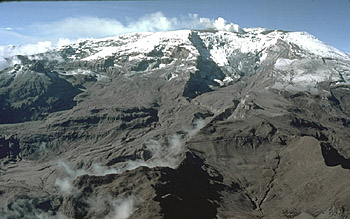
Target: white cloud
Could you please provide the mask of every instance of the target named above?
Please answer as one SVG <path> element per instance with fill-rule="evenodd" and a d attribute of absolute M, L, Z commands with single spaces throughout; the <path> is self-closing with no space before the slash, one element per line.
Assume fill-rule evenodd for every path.
<path fill-rule="evenodd" d="M 14 57 L 15 58 L 9 58 L 0 56 L 0 71 L 8 67 L 13 66 L 16 64 L 20 64 L 21 62 L 18 58 Z"/>
<path fill-rule="evenodd" d="M 112 211 L 104 218 L 107 219 L 126 219 L 130 217 L 134 210 L 135 200 L 136 199 L 132 196 L 129 197 L 124 199 L 112 199 L 110 202 L 111 206 L 113 206 L 113 211 Z"/>
<path fill-rule="evenodd" d="M 98 38 L 119 35 L 124 33 L 139 32 L 147 32 L 166 31 L 175 29 L 178 22 L 177 18 L 166 18 L 162 12 L 158 12 L 151 14 L 142 17 L 136 21 L 132 21 L 127 24 L 123 24 L 119 21 L 115 19 L 92 17 L 71 17 L 60 21 L 49 23 L 38 23 L 31 26 L 39 35 L 51 40 L 56 40 L 63 38 L 76 40 L 82 38 Z"/>
<path fill-rule="evenodd" d="M 242 30 L 237 24 L 229 23 L 224 19 L 220 17 L 216 20 L 207 18 L 200 17 L 196 14 L 190 14 L 186 16 L 168 18 L 161 12 L 156 12 L 142 17 L 137 20 L 124 24 L 115 19 L 92 17 L 72 17 L 59 21 L 48 23 L 36 23 L 21 30 L 32 34 L 26 34 L 20 33 L 9 27 L 4 28 L 0 28 L 0 33 L 3 39 L 17 39 L 24 44 L 17 46 L 0 46 L 0 70 L 18 63 L 18 61 L 9 58 L 17 55 L 31 55 L 45 52 L 55 47 L 69 44 L 83 38 L 99 38 L 120 35 L 120 34 L 136 32 L 151 32 L 166 31 L 184 29 L 212 29 L 235 32 L 241 32 Z"/>
<path fill-rule="evenodd" d="M 71 180 L 72 179 L 66 178 L 62 179 L 58 178 L 55 181 L 55 186 L 57 186 L 64 195 L 70 194 L 71 190 L 72 192 L 73 186 Z"/>
<path fill-rule="evenodd" d="M 130 195 L 125 197 L 112 197 L 109 193 L 101 195 L 95 196 L 91 196 L 86 200 L 86 204 L 88 204 L 89 208 L 89 212 L 93 212 L 95 216 L 95 218 L 97 214 L 100 218 L 109 219 L 126 219 L 130 217 L 133 213 L 138 204 L 142 201 L 134 195 Z M 106 215 L 103 218 L 102 215 Z M 106 212 L 108 212 L 107 216 Z"/>
<path fill-rule="evenodd" d="M 43 53 L 53 48 L 53 46 L 52 42 L 48 41 L 42 41 L 44 42 L 39 42 L 35 44 L 29 44 L 17 46 L 12 45 L 4 46 L 0 46 L 0 70 L 2 70 L 8 67 L 12 66 L 16 64 L 21 64 L 20 60 L 16 57 L 13 56 L 20 55 L 31 55 L 41 53 Z"/>
<path fill-rule="evenodd" d="M 37 24 L 33 25 L 33 28 L 38 30 L 41 35 L 48 38 L 53 39 L 64 38 L 75 39 L 87 37 L 92 37 L 96 38 L 115 35 L 118 34 L 124 30 L 124 26 L 118 21 L 113 19 L 104 18 L 88 17 L 80 17 L 78 18 L 68 18 L 61 21 L 51 23 L 43 24 Z"/>
<path fill-rule="evenodd" d="M 130 24 L 126 25 L 124 31 L 127 32 L 145 32 L 166 31 L 175 29 L 178 24 L 179 24 L 179 20 L 176 18 L 169 18 L 165 17 L 163 13 L 159 12 L 148 15 L 147 15 L 139 19 L 138 21 L 129 23 Z"/>
<path fill-rule="evenodd" d="M 49 23 L 38 23 L 30 25 L 27 29 L 29 29 L 34 33 L 32 37 L 34 39 L 40 38 L 43 41 L 48 40 L 56 42 L 60 39 L 65 38 L 65 39 L 76 40 L 82 38 L 97 38 L 120 35 L 121 34 L 135 32 L 150 32 L 165 31 L 181 29 L 204 29 L 208 28 L 227 31 L 238 32 L 243 31 L 237 24 L 229 23 L 224 19 L 220 17 L 216 20 L 207 18 L 199 17 L 199 14 L 188 14 L 187 16 L 177 17 L 167 17 L 161 12 L 157 12 L 140 17 L 138 20 L 132 20 L 125 24 L 116 19 L 109 18 L 89 17 L 70 17 L 63 20 Z M 13 31 L 6 31 L 12 34 L 17 34 Z"/>
<path fill-rule="evenodd" d="M 58 178 L 56 178 L 54 185 L 58 188 L 63 195 L 69 195 L 74 189 L 74 187 L 72 183 L 76 178 L 82 175 L 86 174 L 86 171 L 82 169 L 79 169 L 75 170 L 69 167 L 65 162 L 61 161 L 57 163 L 57 168 L 60 169 L 62 168 L 67 176 L 68 177 L 62 178 L 64 179 Z"/>
<path fill-rule="evenodd" d="M 1 217 L 2 218 L 25 218 L 46 219 L 68 219 L 66 216 L 60 213 L 55 213 L 52 211 L 48 209 L 44 210 L 40 208 L 38 208 L 38 203 L 36 200 L 32 199 L 26 199 L 21 198 L 8 202 L 4 202 L 7 203 L 0 207 Z"/>
<path fill-rule="evenodd" d="M 77 169 L 73 169 L 64 162 L 58 162 L 57 167 L 64 170 L 62 171 L 68 176 L 64 178 L 56 178 L 55 185 L 63 195 L 69 195 L 77 188 L 74 188 L 73 181 L 78 177 L 85 174 L 100 176 L 110 174 L 118 174 L 128 170 L 136 169 L 141 166 L 146 166 L 151 168 L 159 166 L 174 168 L 180 163 L 186 150 L 184 143 L 185 140 L 188 140 L 200 131 L 205 125 L 205 121 L 202 119 L 195 119 L 190 126 L 183 129 L 184 135 L 175 134 L 173 135 L 165 141 L 167 143 L 162 144 L 158 141 L 151 139 L 145 142 L 143 149 L 149 153 L 150 157 L 146 160 L 141 159 L 132 161 L 127 161 L 126 165 L 118 169 L 111 168 L 102 166 L 96 163 L 92 164 L 91 170 Z M 93 197 L 88 200 L 89 207 L 95 212 L 99 212 L 101 209 L 105 209 L 108 206 L 112 207 L 105 219 L 127 219 L 133 214 L 135 207 L 140 200 L 136 199 L 136 197 L 132 195 L 125 198 L 113 198 L 109 195 L 101 197 Z"/>
<path fill-rule="evenodd" d="M 0 46 L 0 56 L 5 57 L 10 57 L 16 55 L 29 55 L 41 53 L 48 51 L 50 48 L 51 50 L 53 46 L 52 42 L 48 41 L 42 41 L 44 42 L 39 42 L 35 44 L 28 44 L 20 46 L 15 46 L 11 45 L 7 46 Z"/>
<path fill-rule="evenodd" d="M 239 27 L 239 25 L 231 23 L 228 24 L 226 20 L 221 17 L 218 18 L 218 19 L 214 21 L 213 25 L 217 30 L 233 32 L 243 32 L 242 28 Z"/>
<path fill-rule="evenodd" d="M 72 178 L 75 178 L 82 175 L 86 174 L 86 171 L 82 169 L 80 169 L 74 170 L 69 167 L 65 162 L 60 161 L 59 163 L 58 161 L 57 167 L 63 167 L 64 170 L 67 175 Z"/>
<path fill-rule="evenodd" d="M 125 219 L 129 218 L 132 214 L 134 210 L 135 204 L 140 201 L 133 195 L 128 196 L 123 198 L 112 198 L 112 196 L 108 194 L 103 195 L 105 196 L 94 197 L 90 197 L 87 201 L 90 209 L 95 212 L 99 212 L 103 211 L 107 209 L 110 213 L 104 219 Z M 74 187 L 73 182 L 76 178 L 82 175 L 86 174 L 98 176 L 120 173 L 121 172 L 114 169 L 108 169 L 107 167 L 103 167 L 98 164 L 93 164 L 92 168 L 92 172 L 81 169 L 73 169 L 64 162 L 60 161 L 57 165 L 58 168 L 62 168 L 67 177 L 63 178 L 56 178 L 55 185 L 64 196 L 69 195 L 76 192 L 77 188 Z M 45 217 L 40 217 L 46 219 L 46 215 L 42 215 Z M 65 219 L 64 215 L 62 215 L 62 219 Z M 61 216 L 56 218 L 61 219 Z"/>
<path fill-rule="evenodd" d="M 55 39 L 64 38 L 74 39 L 90 37 L 95 38 L 119 35 L 120 34 L 134 32 L 147 32 L 166 31 L 180 29 L 198 29 L 209 28 L 226 31 L 239 32 L 243 30 L 236 24 L 226 22 L 227 21 L 220 17 L 216 20 L 200 17 L 196 14 L 190 14 L 186 17 L 176 18 L 177 17 L 169 18 L 160 12 L 156 12 L 142 17 L 135 21 L 132 21 L 127 24 L 123 24 L 119 21 L 115 19 L 91 17 L 75 17 L 69 18 L 56 22 L 44 24 L 36 24 L 32 26 L 41 36 L 45 36 L 49 38 L 57 38 Z"/>
<path fill-rule="evenodd" d="M 110 174 L 118 174 L 121 172 L 113 168 L 109 168 L 104 166 L 99 165 L 101 164 L 94 163 L 92 166 L 92 174 L 96 176 L 102 176 Z"/>
<path fill-rule="evenodd" d="M 204 120 L 202 119 L 196 119 L 193 123 L 191 127 L 184 128 L 187 133 L 189 137 L 192 137 L 198 133 L 200 129 L 202 129 L 206 124 Z"/>

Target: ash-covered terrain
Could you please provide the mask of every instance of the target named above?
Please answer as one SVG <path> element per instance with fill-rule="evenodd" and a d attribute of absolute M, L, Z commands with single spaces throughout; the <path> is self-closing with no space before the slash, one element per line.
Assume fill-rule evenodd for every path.
<path fill-rule="evenodd" d="M 323 43 L 307 33 L 257 29 L 240 29 L 236 32 L 183 30 L 170 32 L 128 34 L 110 38 L 83 40 L 39 54 L 7 58 L 7 63 L 18 63 L 0 71 L 0 218 L 119 218 L 297 218 L 337 219 L 350 217 L 350 56 Z"/>

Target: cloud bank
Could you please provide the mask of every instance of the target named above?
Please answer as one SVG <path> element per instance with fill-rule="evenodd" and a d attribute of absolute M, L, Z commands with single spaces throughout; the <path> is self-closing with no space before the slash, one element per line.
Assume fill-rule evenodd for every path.
<path fill-rule="evenodd" d="M 21 43 L 15 46 L 11 45 L 0 46 L 0 70 L 15 64 L 19 64 L 19 60 L 11 57 L 18 55 L 31 55 L 46 52 L 56 47 L 69 44 L 81 39 L 94 38 L 100 38 L 114 36 L 127 33 L 140 32 L 156 32 L 186 29 L 209 29 L 234 32 L 244 32 L 237 24 L 227 22 L 226 20 L 220 17 L 216 19 L 204 18 L 196 14 L 190 14 L 186 16 L 168 18 L 161 12 L 156 12 L 142 17 L 137 20 L 131 21 L 125 24 L 115 19 L 108 18 L 88 17 L 70 17 L 59 21 L 48 23 L 36 23 L 23 28 L 20 31 L 10 27 L 0 28 L 0 35 L 4 35 L 3 39 L 10 39 Z M 0 43 L 4 45 L 5 41 L 0 39 Z"/>
<path fill-rule="evenodd" d="M 149 14 L 142 17 L 135 21 L 124 24 L 115 19 L 91 17 L 72 17 L 56 22 L 44 24 L 35 24 L 31 27 L 36 30 L 41 36 L 45 36 L 47 38 L 56 38 L 56 40 L 61 38 L 76 39 L 93 37 L 91 38 L 96 38 L 119 35 L 124 33 L 141 32 L 151 32 L 166 31 L 182 29 L 212 29 L 235 32 L 241 32 L 243 31 L 237 24 L 229 23 L 224 19 L 220 17 L 215 20 L 213 19 L 199 17 L 197 14 L 191 14 L 178 18 L 174 17 L 170 18 L 166 17 L 162 12 L 157 12 L 155 13 Z"/>
<path fill-rule="evenodd" d="M 2 70 L 8 67 L 12 66 L 16 64 L 21 64 L 20 60 L 15 56 L 20 55 L 24 55 L 29 56 L 37 54 L 44 53 L 56 47 L 57 46 L 66 45 L 73 42 L 67 39 L 60 39 L 60 40 L 55 43 L 54 43 L 50 41 L 43 41 L 33 44 L 28 44 L 16 46 L 15 45 L 1 46 L 0 47 L 0 70 Z M 55 57 L 45 56 L 45 58 L 50 59 L 59 59 L 59 57 Z M 34 57 L 29 57 L 29 59 L 42 59 L 37 56 L 32 56 Z"/>
<path fill-rule="evenodd" d="M 0 44 L 5 45 L 7 44 L 5 39 L 17 39 L 16 42 L 21 42 L 21 44 L 31 44 L 31 48 L 26 48 L 32 51 L 33 45 L 39 42 L 38 49 L 49 42 L 53 42 L 56 46 L 63 39 L 67 41 L 89 38 L 100 38 L 135 32 L 151 32 L 166 31 L 184 29 L 210 29 L 234 32 L 243 32 L 243 29 L 236 24 L 227 22 L 224 18 L 220 17 L 216 19 L 213 19 L 201 17 L 197 14 L 188 14 L 187 16 L 175 17 L 167 17 L 161 12 L 155 12 L 157 13 L 148 14 L 124 24 L 117 19 L 94 17 L 69 17 L 62 20 L 48 23 L 35 23 L 23 28 L 19 30 L 10 27 L 2 28 L 0 26 L 0 34 L 4 36 L 4 38 L 0 40 Z"/>
<path fill-rule="evenodd" d="M 95 197 L 93 196 L 89 197 L 86 201 L 91 211 L 95 212 L 98 215 L 103 214 L 106 209 L 109 213 L 103 219 L 126 219 L 130 217 L 134 211 L 136 203 L 140 201 L 137 197 L 133 195 L 129 195 L 125 197 L 119 198 L 112 197 L 109 193 L 104 195 Z M 79 191 L 74 187 L 73 182 L 76 178 L 82 175 L 86 174 L 99 176 L 103 175 L 119 173 L 123 171 L 118 171 L 114 169 L 109 169 L 94 163 L 92 171 L 87 171 L 83 169 L 73 169 L 68 166 L 65 162 L 61 161 L 57 163 L 57 168 L 62 170 L 66 177 L 62 179 L 57 177 L 54 184 L 57 187 L 63 196 L 68 196 Z M 40 218 L 44 219 L 49 218 L 65 219 L 66 217 L 63 215 L 59 215 L 56 217 L 52 217 L 47 213 L 38 211 L 35 218 Z M 29 202 L 33 202 L 30 199 Z"/>
<path fill-rule="evenodd" d="M 176 168 L 184 156 L 186 150 L 185 143 L 200 131 L 206 124 L 203 119 L 195 119 L 190 126 L 183 128 L 181 135 L 176 133 L 165 139 L 165 143 L 161 143 L 158 141 L 153 139 L 149 139 L 144 142 L 142 149 L 143 159 L 129 160 L 123 167 L 117 168 L 112 168 L 100 165 L 100 164 L 94 162 L 89 170 L 81 169 L 73 169 L 63 161 L 57 162 L 57 168 L 62 170 L 66 177 L 62 178 L 57 178 L 54 185 L 59 188 L 62 193 L 68 194 L 73 190 L 72 181 L 76 179 L 76 178 L 85 174 L 98 176 L 102 176 L 110 174 L 120 174 L 127 170 L 135 169 L 141 166 L 146 166 L 151 168 L 159 166 L 164 167 Z"/>
<path fill-rule="evenodd" d="M 143 159 L 132 160 L 126 161 L 125 165 L 119 168 L 109 168 L 96 163 L 93 163 L 89 170 L 79 169 L 72 169 L 69 165 L 62 161 L 57 163 L 57 169 L 62 171 L 61 174 L 66 176 L 63 178 L 56 178 L 54 184 L 63 196 L 67 196 L 78 191 L 74 188 L 73 181 L 78 177 L 85 174 L 99 176 L 110 174 L 120 174 L 127 170 L 135 169 L 141 166 L 146 166 L 152 168 L 157 166 L 175 168 L 181 161 L 184 156 L 185 150 L 186 152 L 185 142 L 190 139 L 200 131 L 205 125 L 205 121 L 202 119 L 197 119 L 192 122 L 190 126 L 183 128 L 180 135 L 177 133 L 166 139 L 164 143 L 160 143 L 159 141 L 152 139 L 147 140 L 144 144 L 142 150 L 144 154 Z M 127 219 L 132 215 L 139 200 L 133 195 L 129 195 L 128 197 L 120 198 L 114 198 L 107 193 L 104 197 L 91 197 L 87 202 L 90 208 L 96 213 L 107 208 L 109 213 L 105 217 L 105 219 Z"/>
<path fill-rule="evenodd" d="M 205 121 L 202 119 L 197 119 L 188 127 L 186 127 L 182 130 L 184 134 L 173 134 L 171 137 L 167 138 L 165 143 L 161 144 L 160 142 L 153 139 L 150 139 L 145 142 L 143 148 L 144 153 L 147 153 L 147 159 L 141 159 L 132 161 L 128 161 L 127 165 L 122 169 L 118 171 L 122 172 L 126 170 L 130 170 L 135 169 L 141 166 L 146 166 L 151 168 L 158 167 L 165 167 L 176 168 L 179 164 L 183 158 L 186 150 L 185 143 L 187 141 L 199 132 L 199 130 L 205 126 Z"/>

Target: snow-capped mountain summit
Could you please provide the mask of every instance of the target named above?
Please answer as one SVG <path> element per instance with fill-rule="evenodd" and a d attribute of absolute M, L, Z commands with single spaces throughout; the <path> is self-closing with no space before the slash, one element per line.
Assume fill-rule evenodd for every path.
<path fill-rule="evenodd" d="M 255 56 L 256 62 L 262 63 L 266 59 L 270 49 L 278 44 L 278 42 L 284 42 L 288 48 L 290 59 L 300 59 L 304 58 L 313 59 L 329 59 L 350 60 L 349 56 L 335 48 L 327 45 L 320 41 L 310 34 L 303 32 L 299 32 L 273 31 L 261 28 L 245 28 L 244 32 L 210 31 L 194 31 L 186 30 L 166 32 L 148 33 L 135 33 L 100 39 L 81 40 L 74 44 L 63 46 L 43 54 L 33 55 L 28 56 L 29 59 L 42 59 L 63 61 L 94 61 L 113 58 L 113 65 L 109 66 L 110 68 L 122 66 L 125 61 L 131 61 L 136 62 L 142 60 L 155 62 L 148 67 L 155 68 L 162 68 L 175 63 L 178 58 L 171 58 L 176 55 L 176 49 L 185 49 L 188 53 L 186 62 L 192 60 L 200 55 L 199 52 L 211 59 L 220 67 L 237 67 L 242 68 L 242 63 L 238 66 L 232 66 L 230 59 L 239 53 L 246 56 Z"/>
<path fill-rule="evenodd" d="M 195 49 L 193 44 L 190 39 L 192 34 L 197 33 L 210 51 L 213 58 L 220 65 L 228 65 L 227 61 L 223 63 L 221 59 L 226 58 L 231 55 L 233 51 L 238 50 L 243 53 L 258 53 L 276 44 L 278 40 L 286 41 L 291 47 L 295 46 L 317 57 L 349 60 L 348 55 L 333 47 L 327 45 L 308 33 L 302 32 L 273 31 L 261 28 L 246 28 L 244 33 L 223 31 L 194 31 L 186 30 L 166 32 L 146 33 L 137 33 L 127 34 L 119 36 L 100 39 L 84 40 L 67 46 L 63 46 L 63 48 L 71 47 L 76 51 L 76 55 L 80 54 L 80 56 L 70 56 L 71 59 L 95 60 L 100 58 L 104 58 L 115 55 L 130 55 L 138 53 L 148 53 L 157 48 L 162 47 L 166 50 L 172 47 L 181 46 L 188 48 L 192 53 Z M 294 51 L 295 55 L 299 51 Z M 215 56 L 218 52 L 220 55 Z"/>
<path fill-rule="evenodd" d="M 128 34 L 109 38 L 94 40 L 84 40 L 71 45 L 65 46 L 55 51 L 57 54 L 51 56 L 63 57 L 66 62 L 86 62 L 94 63 L 101 62 L 105 70 L 109 72 L 123 72 L 128 75 L 140 74 L 140 72 L 160 72 L 163 68 L 164 73 L 160 76 L 169 80 L 185 78 L 189 78 L 191 73 L 195 73 L 200 67 L 199 59 L 206 60 L 205 63 L 210 62 L 223 72 L 219 74 L 214 70 L 201 77 L 214 81 L 220 85 L 224 85 L 233 81 L 239 80 L 245 75 L 251 75 L 273 64 L 275 68 L 270 72 L 270 76 L 275 78 L 275 88 L 300 89 L 310 89 L 320 82 L 328 80 L 348 83 L 349 77 L 348 64 L 350 60 L 348 55 L 320 41 L 313 36 L 304 32 L 273 31 L 260 28 L 253 28 L 240 32 L 214 31 L 194 31 L 186 30 L 169 32 Z M 80 68 L 67 71 L 65 74 L 72 74 L 89 73 L 88 69 Z M 98 72 L 89 72 L 98 76 Z M 345 65 L 337 65 L 338 61 Z M 169 68 L 175 68 L 170 73 Z M 292 74 L 286 72 L 294 72 Z"/>
<path fill-rule="evenodd" d="M 345 218 L 350 212 L 350 195 L 348 171 L 350 167 L 350 56 L 323 43 L 310 34 L 258 28 L 242 29 L 232 24 L 223 28 L 235 31 L 199 30 L 185 30 L 151 33 L 135 33 L 100 39 L 86 39 L 37 54 L 15 56 L 0 60 L 0 66 L 8 65 L 0 73 L 0 217 L 52 218 L 56 217 L 81 218 L 112 218 L 116 210 L 125 207 L 129 218 L 175 218 L 269 218 Z"/>
<path fill-rule="evenodd" d="M 193 31 L 187 30 L 152 33 L 135 33 L 101 39 L 82 40 L 76 43 L 64 46 L 42 54 L 27 56 L 32 60 L 56 60 L 59 67 L 62 62 L 78 63 L 88 62 L 93 63 L 101 62 L 105 71 L 126 71 L 129 76 L 138 72 L 147 71 L 156 71 L 176 66 L 176 70 L 170 74 L 161 75 L 170 80 L 182 75 L 188 78 L 188 74 L 182 73 L 189 71 L 193 73 L 198 70 L 198 58 L 210 60 L 224 72 L 225 76 L 209 76 L 223 84 L 239 79 L 244 75 L 254 73 L 260 66 L 275 63 L 274 74 L 278 81 L 310 83 L 314 84 L 321 81 L 330 79 L 336 81 L 342 80 L 338 76 L 348 72 L 344 69 L 334 70 L 331 66 L 335 59 L 347 64 L 350 59 L 348 55 L 320 41 L 313 36 L 304 32 L 273 31 L 261 28 L 247 28 L 242 32 L 212 31 Z M 64 73 L 57 71 L 62 74 L 89 74 L 88 68 L 72 69 Z M 312 69 L 314 64 L 318 64 L 319 60 L 326 63 L 326 59 L 331 68 Z M 286 75 L 285 70 L 292 70 L 295 75 Z M 308 71 L 303 71 L 300 66 L 309 65 Z M 344 75 L 343 79 L 348 83 L 348 76 Z M 18 63 L 18 58 L 14 57 L 13 63 Z M 89 72 L 95 76 L 98 72 Z"/>
<path fill-rule="evenodd" d="M 80 78 L 108 82 L 121 75 L 125 77 L 150 77 L 157 78 L 167 81 L 181 81 L 185 84 L 183 88 L 183 96 L 193 98 L 201 94 L 223 86 L 236 83 L 254 84 L 253 89 L 268 88 L 282 90 L 318 92 L 317 84 L 326 81 L 336 84 L 347 84 L 350 80 L 350 59 L 348 55 L 320 41 L 313 36 L 303 32 L 291 32 L 258 28 L 252 28 L 237 32 L 209 30 L 198 31 L 186 30 L 150 33 L 132 33 L 109 38 L 81 40 L 75 43 L 59 47 L 40 54 L 16 56 L 6 59 L 10 63 L 16 63 L 15 66 L 2 70 L 1 78 L 15 82 L 37 71 L 30 66 L 38 66 L 38 61 L 42 67 L 37 77 L 63 77 L 74 83 L 83 83 Z M 10 83 L 2 88 L 9 87 Z M 44 88 L 49 83 L 45 82 Z"/>

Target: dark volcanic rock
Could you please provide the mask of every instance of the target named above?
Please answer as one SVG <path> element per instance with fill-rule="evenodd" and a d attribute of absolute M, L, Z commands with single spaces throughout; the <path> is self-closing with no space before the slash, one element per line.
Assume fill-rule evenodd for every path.
<path fill-rule="evenodd" d="M 26 121 L 42 119 L 49 113 L 70 109 L 76 105 L 74 97 L 81 92 L 78 88 L 74 87 L 68 82 L 49 70 L 45 70 L 43 66 L 40 62 L 35 62 L 30 65 L 28 69 L 24 70 L 15 77 L 7 75 L 4 73 L 0 74 L 2 81 L 9 81 L 2 85 L 0 91 L 1 104 L 0 107 L 0 123 L 16 123 Z"/>
<path fill-rule="evenodd" d="M 204 164 L 203 160 L 188 151 L 185 159 L 176 170 L 168 169 L 163 170 L 158 184 L 155 188 L 157 196 L 155 198 L 156 201 L 160 202 L 161 212 L 163 214 L 163 218 L 215 218 L 217 214 L 217 210 L 221 198 L 220 193 L 226 188 L 222 183 L 223 179 L 221 175 L 215 170 Z"/>

